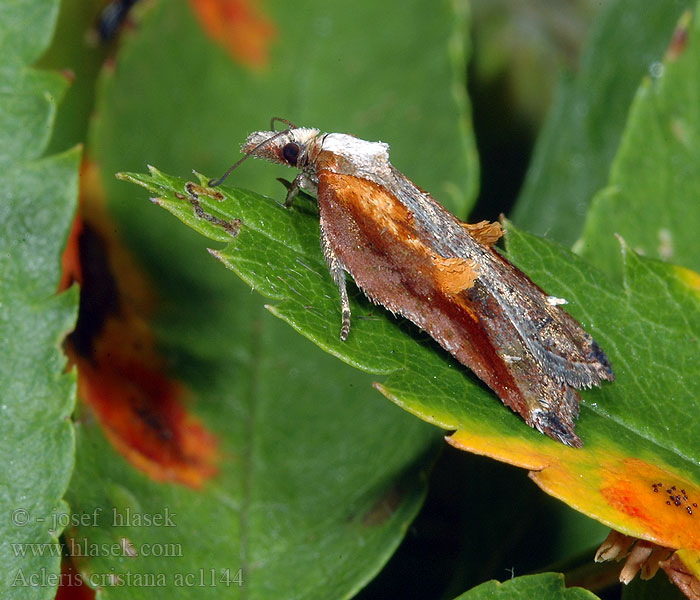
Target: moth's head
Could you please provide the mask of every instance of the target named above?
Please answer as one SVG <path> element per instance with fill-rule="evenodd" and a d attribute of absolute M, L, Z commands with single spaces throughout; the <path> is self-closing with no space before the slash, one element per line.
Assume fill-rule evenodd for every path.
<path fill-rule="evenodd" d="M 241 149 L 245 156 L 232 165 L 219 179 L 212 179 L 208 181 L 208 187 L 215 187 L 221 184 L 233 170 L 237 168 L 242 162 L 251 157 L 262 158 L 288 166 L 303 168 L 308 162 L 309 153 L 315 145 L 315 141 L 320 132 L 316 129 L 306 128 L 298 128 L 287 120 L 275 117 L 271 122 L 271 128 L 277 122 L 285 123 L 289 128 L 281 131 L 259 131 L 251 133 L 243 144 Z"/>
<path fill-rule="evenodd" d="M 259 131 L 251 133 L 241 147 L 242 153 L 288 166 L 301 168 L 306 165 L 309 151 L 320 132 L 316 129 L 308 128 L 291 128 L 280 132 L 270 131 Z"/>

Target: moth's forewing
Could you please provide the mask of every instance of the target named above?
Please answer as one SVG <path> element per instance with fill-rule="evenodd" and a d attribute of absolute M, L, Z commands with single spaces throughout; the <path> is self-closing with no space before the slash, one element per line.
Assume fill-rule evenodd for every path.
<path fill-rule="evenodd" d="M 250 135 L 243 149 L 259 157 L 301 168 L 295 183 L 300 189 L 317 189 L 322 245 L 332 275 L 339 288 L 343 313 L 342 340 L 350 322 L 343 272 L 347 271 L 368 298 L 426 330 L 437 342 L 493 389 L 505 404 L 521 415 L 529 425 L 568 445 L 581 446 L 572 423 L 578 412 L 579 396 L 575 389 L 614 379 L 605 354 L 579 325 L 526 276 L 490 247 L 502 234 L 497 224 L 482 223 L 468 225 L 459 221 L 390 164 L 387 144 L 366 141 L 343 134 L 322 134 L 313 129 L 293 128 L 282 133 L 258 132 Z"/>

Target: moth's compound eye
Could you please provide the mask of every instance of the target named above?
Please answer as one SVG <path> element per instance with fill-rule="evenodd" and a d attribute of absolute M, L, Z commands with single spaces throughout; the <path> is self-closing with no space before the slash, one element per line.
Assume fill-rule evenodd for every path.
<path fill-rule="evenodd" d="M 289 142 L 282 147 L 282 156 L 286 162 L 292 166 L 296 166 L 298 158 L 300 151 L 300 147 L 297 143 Z"/>

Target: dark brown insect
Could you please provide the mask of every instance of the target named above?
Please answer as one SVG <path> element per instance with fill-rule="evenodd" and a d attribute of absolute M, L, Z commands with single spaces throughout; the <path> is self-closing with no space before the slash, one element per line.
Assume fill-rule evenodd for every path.
<path fill-rule="evenodd" d="M 581 441 L 574 432 L 574 418 L 578 415 L 579 389 L 614 380 L 606 355 L 580 325 L 559 306 L 566 301 L 548 295 L 491 247 L 503 235 L 499 223 L 462 223 L 390 164 L 387 144 L 365 141 L 349 135 L 295 127 L 283 131 L 259 131 L 251 134 L 241 148 L 247 156 L 254 156 L 300 169 L 287 193 L 286 206 L 300 188 L 318 197 L 321 245 L 331 275 L 338 288 L 342 313 L 340 338 L 345 341 L 350 329 L 350 312 L 345 277 L 347 271 L 361 290 L 374 302 L 406 318 L 430 334 L 444 348 L 494 390 L 506 405 L 521 415 L 528 425 L 565 444 L 581 447 Z M 209 184 L 219 185 L 223 178 Z"/>

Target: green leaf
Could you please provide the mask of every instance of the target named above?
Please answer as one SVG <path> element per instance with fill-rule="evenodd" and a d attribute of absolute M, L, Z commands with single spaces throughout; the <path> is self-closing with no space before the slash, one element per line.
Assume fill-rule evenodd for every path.
<path fill-rule="evenodd" d="M 63 98 L 56 118 L 47 152 L 56 151 L 85 141 L 87 131 L 95 100 L 95 87 L 98 74 L 105 60 L 114 50 L 113 45 L 98 42 L 95 27 L 100 11 L 105 9 L 105 3 L 98 0 L 62 0 L 51 44 L 36 65 L 40 68 L 70 73 L 71 83 Z"/>
<path fill-rule="evenodd" d="M 26 67 L 36 61 L 48 46 L 52 35 L 59 7 L 57 2 L 50 0 L 38 0 L 31 2 L 27 1 L 21 4 L 4 3 L 0 9 L 0 14 L 3 34 L 0 40 L 0 50 L 4 69 L 24 71 Z M 31 35 L 28 35 L 27 22 L 32 24 Z M 31 72 L 31 77 L 41 77 L 41 73 Z M 57 77 L 42 74 L 58 81 Z"/>
<path fill-rule="evenodd" d="M 47 0 L 22 4 L 4 3 L 0 9 L 0 20 L 2 31 L 0 38 L 0 55 L 2 59 L 2 70 L 0 74 L 6 86 L 11 85 L 11 92 L 0 95 L 0 130 L 3 136 L 3 146 L 0 158 L 0 166 L 18 164 L 35 159 L 43 152 L 51 132 L 56 106 L 66 87 L 66 81 L 56 74 L 34 70 L 27 67 L 47 46 L 55 20 L 58 2 Z M 28 36 L 26 30 L 26 22 L 31 22 L 34 35 Z"/>
<path fill-rule="evenodd" d="M 121 49 L 118 71 L 103 80 L 101 111 L 110 110 L 112 117 L 99 119 L 90 136 L 94 149 L 110 146 L 110 154 L 121 157 L 119 170 L 139 170 L 149 161 L 175 172 L 190 173 L 193 168 L 219 174 L 240 157 L 239 148 L 249 132 L 268 128 L 271 116 L 283 117 L 298 125 L 349 133 L 365 139 L 389 141 L 395 166 L 411 172 L 415 183 L 438 194 L 445 206 L 464 216 L 473 205 L 478 188 L 478 165 L 464 80 L 468 19 L 463 3 L 443 0 L 429 7 L 420 2 L 359 2 L 330 4 L 316 0 L 302 3 L 268 2 L 259 17 L 273 29 L 266 65 L 252 72 L 246 65 L 233 64 L 224 51 L 206 38 L 200 24 L 184 5 L 159 9 L 165 22 L 145 25 L 153 35 L 141 32 Z M 237 174 L 237 182 L 264 194 L 276 195 L 281 188 L 274 177 L 290 177 L 289 169 L 248 162 Z M 163 90 L 181 90 L 175 102 L 169 102 Z M 118 203 L 114 210 L 134 211 L 133 203 Z M 104 185 L 118 196 L 123 189 L 106 180 Z M 138 236 L 128 232 L 131 247 L 139 247 Z M 142 56 L 150 57 L 147 75 Z M 130 93 L 136 85 L 140 94 Z"/>
<path fill-rule="evenodd" d="M 74 405 L 74 375 L 64 373 L 66 360 L 59 347 L 64 336 L 73 326 L 77 305 L 76 289 L 56 296 L 60 272 L 60 256 L 68 234 L 77 198 L 78 151 L 41 158 L 50 134 L 57 100 L 65 88 L 66 80 L 54 74 L 37 71 L 27 67 L 47 46 L 56 16 L 57 2 L 4 3 L 0 9 L 0 152 L 0 356 L 0 458 L 3 465 L 0 480 L 0 549 L 4 566 L 0 580 L 2 598 L 54 598 L 60 566 L 60 547 L 56 540 L 64 526 L 68 508 L 62 500 L 73 467 L 74 431 L 68 419 Z M 27 35 L 27 21 L 32 23 L 31 35 Z"/>
<path fill-rule="evenodd" d="M 519 226 L 534 233 L 546 235 L 566 245 L 571 245 L 580 235 L 582 224 L 593 196 L 606 182 L 610 163 L 618 148 L 631 102 L 641 79 L 663 54 L 677 20 L 684 9 L 695 4 L 687 0 L 659 2 L 652 0 L 614 0 L 605 4 L 597 18 L 582 56 L 579 70 L 576 75 L 563 77 L 546 123 L 540 135 L 524 186 L 512 215 L 513 221 Z"/>
<path fill-rule="evenodd" d="M 554 573 L 543 573 L 535 575 L 516 577 L 501 583 L 497 581 L 488 581 L 459 596 L 456 600 L 528 600 L 534 598 L 546 598 L 550 600 L 593 600 L 598 597 L 583 588 L 566 588 L 563 575 Z"/>
<path fill-rule="evenodd" d="M 419 168 L 425 180 L 441 189 L 457 211 L 472 201 L 476 183 L 472 137 L 463 136 L 468 111 L 463 91 L 465 18 L 448 3 L 413 10 L 398 2 L 378 4 L 369 1 L 347 4 L 266 2 L 260 16 L 277 33 L 268 46 L 268 64 L 254 68 L 235 60 L 211 40 L 184 2 L 143 6 L 137 28 L 126 33 L 114 68 L 103 72 L 88 154 L 101 166 L 108 207 L 131 252 L 145 270 L 159 300 L 152 328 L 173 377 L 187 390 L 187 409 L 219 442 L 218 474 L 197 490 L 152 481 L 113 449 L 87 406 L 81 409 L 77 430 L 78 460 L 68 499 L 79 514 L 101 510 L 97 523 L 71 529 L 70 540 L 129 545 L 138 552 L 154 544 L 182 549 L 183 557 L 102 555 L 80 558 L 79 568 L 91 586 L 102 585 L 102 595 L 127 598 L 191 596 L 191 586 L 177 586 L 176 577 L 215 569 L 216 577 L 241 570 L 247 597 L 350 597 L 380 569 L 397 546 L 422 502 L 428 471 L 440 447 L 436 430 L 396 409 L 371 390 L 371 380 L 322 353 L 268 314 L 247 286 L 232 278 L 205 252 L 201 238 L 177 226 L 112 175 L 129 164 L 140 169 L 146 161 L 163 163 L 183 173 L 197 166 L 220 172 L 238 157 L 238 145 L 252 129 L 267 127 L 271 116 L 283 116 L 296 122 L 380 137 L 403 147 L 403 161 Z M 114 527 L 111 511 L 128 509 L 134 514 L 175 513 L 175 527 Z M 241 174 L 255 189 L 282 190 L 271 171 L 249 161 Z M 217 580 L 213 586 L 197 587 L 197 594 L 216 598 L 240 595 L 241 589 Z M 165 587 L 146 588 L 138 584 L 148 572 L 165 579 Z M 444 169 L 436 169 L 437 158 L 446 150 L 453 158 Z M 124 585 L 112 588 L 109 575 L 123 577 Z M 415 94 L 416 84 L 429 79 L 434 83 Z M 397 117 L 391 121 L 382 117 L 388 109 Z M 304 32 L 289 23 L 306 23 Z M 415 39 L 418 26 L 426 35 Z"/>
<path fill-rule="evenodd" d="M 398 405 L 425 420 L 456 432 L 448 439 L 454 445 L 539 471 L 531 476 L 541 487 L 584 513 L 619 530 L 675 548 L 695 546 L 697 533 L 678 528 L 678 511 L 656 515 L 651 480 L 678 483 L 695 499 L 700 498 L 700 445 L 700 424 L 687 421 L 687 414 L 700 409 L 699 379 L 691 376 L 700 338 L 700 298 L 679 269 L 640 258 L 623 246 L 625 260 L 624 285 L 618 285 L 565 249 L 508 227 L 508 255 L 546 291 L 569 301 L 568 309 L 605 349 L 616 373 L 616 383 L 584 393 L 577 430 L 585 444 L 581 451 L 562 446 L 529 428 L 424 335 L 385 314 L 356 291 L 350 301 L 355 320 L 347 342 L 340 342 L 337 292 L 327 272 L 317 240 L 318 218 L 307 210 L 288 210 L 274 201 L 242 190 L 221 188 L 222 197 L 201 195 L 199 202 L 205 213 L 222 221 L 241 220 L 240 233 L 214 255 L 260 293 L 276 301 L 269 309 L 326 351 L 367 372 L 385 376 L 378 388 Z M 183 193 L 185 181 L 152 170 L 150 175 L 125 174 L 120 177 L 142 185 L 158 198 L 157 202 L 201 234 L 219 241 L 229 234 L 216 229 L 209 220 L 198 217 Z M 622 506 L 610 494 L 611 488 L 629 497 Z M 643 375 L 652 368 L 654 378 Z"/>
<path fill-rule="evenodd" d="M 621 259 L 614 233 L 621 235 L 630 246 L 640 253 L 679 264 L 700 271 L 700 236 L 697 231 L 700 220 L 700 84 L 700 19 L 697 11 L 694 20 L 688 13 L 679 25 L 672 46 L 663 62 L 655 63 L 654 76 L 646 79 L 638 91 L 631 108 L 628 122 L 618 152 L 612 165 L 608 185 L 596 196 L 586 221 L 582 239 L 578 246 L 580 252 L 605 270 L 613 273 L 619 269 Z"/>
<path fill-rule="evenodd" d="M 422 502 L 427 470 L 434 457 L 435 437 L 427 426 L 363 394 L 364 383 L 350 368 L 338 369 L 332 357 L 319 357 L 287 327 L 254 314 L 249 293 L 224 285 L 218 287 L 218 320 L 197 317 L 213 307 L 205 302 L 186 306 L 192 311 L 189 323 L 172 321 L 173 337 L 185 344 L 187 327 L 211 343 L 216 342 L 209 329 L 219 325 L 221 334 L 241 341 L 232 345 L 217 344 L 214 352 L 203 344 L 188 344 L 189 370 L 183 363 L 177 371 L 196 394 L 193 411 L 219 439 L 219 474 L 199 490 L 152 481 L 115 452 L 86 408 L 77 427 L 78 458 L 69 496 L 78 513 L 99 511 L 96 521 L 75 530 L 69 547 L 121 548 L 124 539 L 138 556 L 124 557 L 121 550 L 78 559 L 82 575 L 90 585 L 108 588 L 111 598 L 191 597 L 193 590 L 202 598 L 238 597 L 244 591 L 249 598 L 268 598 L 288 594 L 299 598 L 350 597 L 382 566 L 399 542 Z M 134 520 L 147 515 L 171 515 L 168 525 L 145 525 Z M 118 577 L 124 584 L 115 588 L 108 577 Z M 154 576 L 156 588 L 145 585 Z"/>

